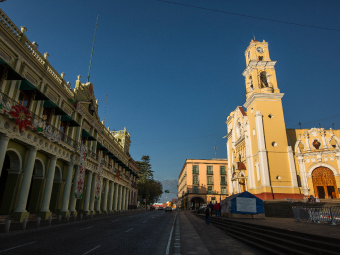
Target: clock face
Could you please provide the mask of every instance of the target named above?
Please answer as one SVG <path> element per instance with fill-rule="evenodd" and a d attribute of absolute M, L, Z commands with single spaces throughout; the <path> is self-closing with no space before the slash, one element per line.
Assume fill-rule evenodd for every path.
<path fill-rule="evenodd" d="M 256 50 L 258 53 L 263 53 L 264 51 L 265 50 L 261 47 L 257 47 Z"/>

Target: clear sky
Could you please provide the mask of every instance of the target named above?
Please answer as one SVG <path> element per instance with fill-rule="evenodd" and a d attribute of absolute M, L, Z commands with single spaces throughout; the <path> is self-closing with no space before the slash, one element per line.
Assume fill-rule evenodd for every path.
<path fill-rule="evenodd" d="M 48 52 L 50 56 L 48 60 L 59 73 L 64 72 L 66 80 L 71 82 L 73 88 L 79 73 L 82 83 L 86 82 L 96 18 L 99 14 L 99 20 L 90 80 L 94 85 L 95 96 L 99 101 L 99 116 L 104 120 L 105 96 L 108 95 L 106 126 L 116 130 L 127 128 L 132 140 L 130 153 L 136 161 L 144 155 L 149 155 L 157 180 L 177 179 L 186 158 L 210 159 L 215 157 L 214 145 L 217 144 L 217 158 L 227 158 L 226 140 L 222 138 L 227 132 L 226 119 L 230 112 L 245 102 L 245 85 L 242 73 L 246 66 L 244 53 L 254 33 L 257 40 L 268 40 L 271 59 L 277 61 L 276 68 L 279 89 L 284 93 L 283 104 L 287 128 L 297 128 L 300 121 L 303 128 L 319 127 L 330 128 L 333 122 L 336 129 L 340 128 L 339 92 L 340 22 L 340 1 L 324 0 L 277 1 L 251 0 L 228 1 L 222 0 L 172 0 L 178 3 L 203 7 L 196 8 L 154 0 L 114 0 L 110 1 L 68 0 L 6 0 L 0 6 L 18 27 L 26 25 L 28 40 L 37 42 L 41 53 Z M 306 25 L 301 26 L 246 17 L 250 16 Z M 318 29 L 307 26 L 325 27 L 329 29 Z M 241 14 L 246 16 L 233 15 L 229 13 Z"/>

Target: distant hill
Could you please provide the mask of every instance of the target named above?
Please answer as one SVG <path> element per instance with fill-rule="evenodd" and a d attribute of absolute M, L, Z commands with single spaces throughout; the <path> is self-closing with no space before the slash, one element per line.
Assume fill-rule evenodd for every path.
<path fill-rule="evenodd" d="M 163 187 L 163 193 L 159 201 L 161 202 L 165 202 L 165 200 L 171 201 L 173 197 L 174 198 L 178 198 L 177 197 L 178 188 L 177 190 L 178 181 L 176 180 L 165 180 L 163 181 L 159 181 L 162 183 Z M 164 193 L 165 190 L 169 190 L 170 193 Z"/>

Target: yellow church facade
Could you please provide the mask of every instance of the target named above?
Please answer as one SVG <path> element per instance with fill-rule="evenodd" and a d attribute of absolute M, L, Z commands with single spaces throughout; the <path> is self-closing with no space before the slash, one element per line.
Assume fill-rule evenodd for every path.
<path fill-rule="evenodd" d="M 246 88 L 246 101 L 244 107 L 238 106 L 228 117 L 226 121 L 228 132 L 225 138 L 227 138 L 228 164 L 228 193 L 233 194 L 248 191 L 263 199 L 276 199 L 293 198 L 298 199 L 311 195 L 315 197 L 332 199 L 339 198 L 340 178 L 340 150 L 339 145 L 340 130 L 326 130 L 322 128 L 302 129 L 286 129 L 282 104 L 283 93 L 279 91 L 275 70 L 276 61 L 270 59 L 268 43 L 252 40 L 245 52 L 246 63 L 247 67 L 243 72 Z"/>

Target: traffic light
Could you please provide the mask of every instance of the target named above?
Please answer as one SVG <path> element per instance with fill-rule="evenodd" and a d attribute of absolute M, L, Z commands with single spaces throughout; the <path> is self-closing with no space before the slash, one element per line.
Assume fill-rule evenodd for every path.
<path fill-rule="evenodd" d="M 169 190 L 165 190 L 165 193 L 169 193 Z"/>

